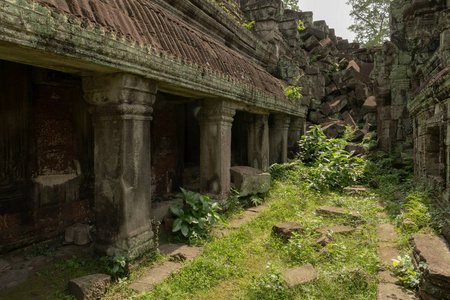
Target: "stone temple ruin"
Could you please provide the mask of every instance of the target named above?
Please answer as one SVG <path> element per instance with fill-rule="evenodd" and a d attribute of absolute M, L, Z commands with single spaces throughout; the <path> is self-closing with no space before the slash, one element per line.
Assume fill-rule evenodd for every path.
<path fill-rule="evenodd" d="M 224 202 L 230 191 L 230 167 L 249 166 L 265 171 L 271 163 L 284 163 L 309 124 L 321 124 L 328 136 L 336 136 L 344 130 L 346 123 L 358 127 L 360 137 L 370 132 L 377 132 L 381 150 L 414 156 L 416 176 L 431 179 L 442 192 L 436 203 L 448 212 L 450 177 L 450 106 L 450 2 L 433 0 L 394 0 L 392 4 L 392 39 L 381 47 L 362 48 L 341 38 L 323 21 L 314 21 L 312 12 L 297 12 L 285 9 L 281 0 L 232 0 L 223 2 L 206 0 L 128 0 L 106 1 L 69 0 L 0 0 L 0 81 L 2 93 L 0 104 L 0 251 L 4 252 L 57 236 L 74 223 L 94 222 L 97 230 L 95 245 L 98 251 L 110 254 L 120 252 L 135 258 L 152 247 L 151 207 L 158 201 L 178 191 L 178 186 L 191 187 Z M 303 98 L 298 101 L 287 99 L 283 87 L 296 84 L 302 87 Z M 303 20 L 306 29 L 298 30 L 298 20 Z M 255 20 L 252 29 L 241 25 Z M 450 240 L 448 227 L 444 235 Z"/>

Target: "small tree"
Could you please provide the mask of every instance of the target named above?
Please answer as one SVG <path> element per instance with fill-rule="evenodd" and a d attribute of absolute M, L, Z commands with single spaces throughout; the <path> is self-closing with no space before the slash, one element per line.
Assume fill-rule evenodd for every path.
<path fill-rule="evenodd" d="M 389 22 L 389 9 L 391 0 L 348 0 L 347 4 L 352 6 L 350 15 L 354 20 L 354 25 L 349 26 L 349 30 L 357 34 L 355 40 L 360 43 L 364 47 L 378 46 L 383 44 L 383 42 L 388 40 L 390 35 Z"/>
<path fill-rule="evenodd" d="M 284 4 L 286 9 L 289 9 L 297 11 L 301 11 L 298 5 L 298 0 L 284 0 Z"/>

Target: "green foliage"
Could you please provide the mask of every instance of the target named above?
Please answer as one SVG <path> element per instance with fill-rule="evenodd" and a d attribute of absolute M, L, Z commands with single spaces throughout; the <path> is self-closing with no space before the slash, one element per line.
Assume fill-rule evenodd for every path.
<path fill-rule="evenodd" d="M 389 20 L 389 9 L 391 0 L 348 0 L 347 4 L 351 6 L 350 16 L 354 18 L 354 24 L 349 27 L 352 32 L 356 33 L 356 42 L 361 43 L 363 47 L 369 47 L 382 45 L 384 41 L 388 40 L 390 35 Z"/>
<path fill-rule="evenodd" d="M 245 27 L 248 29 L 254 28 L 253 27 L 255 23 L 255 21 L 250 21 L 252 22 L 244 23 L 241 25 Z"/>
<path fill-rule="evenodd" d="M 73 255 L 71 258 L 60 261 L 55 263 L 55 268 L 59 270 L 72 270 L 77 269 L 81 267 L 86 265 L 86 261 L 79 256 L 77 256 Z"/>
<path fill-rule="evenodd" d="M 302 87 L 293 86 L 289 85 L 290 86 L 284 87 L 284 92 L 286 97 L 294 103 L 297 103 L 303 96 L 300 92 L 302 88 Z"/>
<path fill-rule="evenodd" d="M 326 71 L 326 73 L 329 77 L 333 77 L 339 70 L 339 64 L 337 63 L 333 63 L 330 68 L 330 69 Z"/>
<path fill-rule="evenodd" d="M 283 1 L 286 9 L 289 9 L 297 11 L 301 11 L 298 5 L 298 1 L 300 0 L 285 0 Z"/>
<path fill-rule="evenodd" d="M 250 299 L 290 299 L 290 295 L 289 291 L 285 288 L 283 277 L 281 273 L 273 264 L 269 262 L 266 266 L 266 273 L 254 277 L 252 286 L 251 287 L 251 294 L 246 296 Z"/>
<path fill-rule="evenodd" d="M 124 256 L 119 256 L 107 256 L 100 258 L 100 261 L 104 263 L 104 267 L 108 274 L 112 276 L 114 279 L 123 278 L 127 275 L 129 271 L 128 264 L 128 259 Z"/>
<path fill-rule="evenodd" d="M 43 255 L 49 258 L 55 257 L 54 256 L 56 251 L 60 245 L 39 244 L 33 244 L 33 245 L 23 250 L 23 253 L 25 257 L 29 259 L 38 256 Z"/>
<path fill-rule="evenodd" d="M 301 21 L 303 20 L 299 20 L 297 25 L 297 29 L 301 31 L 306 29 L 303 22 Z"/>
<path fill-rule="evenodd" d="M 217 221 L 224 222 L 218 212 L 221 208 L 217 202 L 210 201 L 208 197 L 196 192 L 188 191 L 182 188 L 179 189 L 183 192 L 175 196 L 184 200 L 182 204 L 178 201 L 173 201 L 172 203 L 176 207 L 170 207 L 170 211 L 176 218 L 173 224 L 173 232 L 180 232 L 186 238 L 198 239 L 207 235 L 211 227 L 215 227 Z"/>
<path fill-rule="evenodd" d="M 398 255 L 397 259 L 393 259 L 394 272 L 396 276 L 400 279 L 405 287 L 410 288 L 417 288 L 420 282 L 420 278 L 423 273 L 423 270 L 427 268 L 427 264 L 423 262 L 418 263 L 418 268 L 416 268 L 412 260 L 411 256 L 407 255 L 399 256 Z"/>

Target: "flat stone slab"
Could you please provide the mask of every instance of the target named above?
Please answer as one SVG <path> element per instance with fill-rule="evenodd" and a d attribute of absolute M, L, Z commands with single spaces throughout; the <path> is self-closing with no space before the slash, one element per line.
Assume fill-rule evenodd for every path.
<path fill-rule="evenodd" d="M 255 217 L 259 215 L 259 213 L 257 212 L 246 210 L 237 218 L 235 218 L 229 222 L 228 221 L 228 226 L 231 228 L 238 228 L 243 225 L 250 221 Z"/>
<path fill-rule="evenodd" d="M 313 229 L 315 231 L 322 234 L 326 234 L 329 232 L 337 233 L 342 234 L 351 233 L 355 231 L 357 229 L 354 227 L 347 226 L 341 225 L 336 225 L 332 226 L 327 226 Z"/>
<path fill-rule="evenodd" d="M 93 300 L 101 298 L 105 293 L 108 285 L 111 279 L 110 275 L 102 274 L 93 274 L 70 280 L 68 286 L 70 293 L 74 295 L 78 300 Z"/>
<path fill-rule="evenodd" d="M 267 204 L 264 204 L 254 207 L 249 208 L 245 211 L 248 211 L 258 213 L 262 212 L 264 210 L 270 206 Z"/>
<path fill-rule="evenodd" d="M 357 211 L 349 209 L 339 207 L 327 206 L 321 206 L 316 208 L 316 212 L 321 215 L 326 215 L 340 217 L 345 216 L 350 217 L 353 219 L 359 219 L 360 215 Z"/>
<path fill-rule="evenodd" d="M 396 249 L 395 244 L 394 242 L 380 242 L 378 246 L 378 255 L 381 263 L 391 266 L 393 265 L 393 259 L 397 259 L 397 257 L 401 255 L 400 254 L 398 250 Z"/>
<path fill-rule="evenodd" d="M 148 292 L 153 290 L 156 284 L 161 283 L 166 278 L 170 278 L 171 274 L 178 271 L 183 265 L 182 263 L 167 261 L 162 264 L 153 266 L 147 273 L 147 274 L 141 277 L 127 287 L 133 290 L 140 292 Z"/>
<path fill-rule="evenodd" d="M 162 253 L 170 256 L 176 260 L 185 260 L 189 261 L 193 259 L 201 253 L 202 249 L 201 247 L 198 247 L 186 245 L 181 245 L 169 243 L 165 244 L 161 244 L 158 248 L 160 251 Z"/>
<path fill-rule="evenodd" d="M 434 235 L 422 234 L 418 234 L 416 233 L 411 235 L 411 242 L 414 247 L 414 254 L 419 257 L 421 261 L 428 263 L 428 266 L 426 272 L 428 277 L 435 277 L 445 281 L 450 282 L 450 252 L 449 247 L 443 238 Z"/>
<path fill-rule="evenodd" d="M 386 270 L 387 271 L 382 271 L 377 274 L 380 283 L 391 283 L 395 284 L 395 283 L 399 282 L 399 280 L 392 271 Z"/>
<path fill-rule="evenodd" d="M 333 243 L 337 240 L 334 237 L 328 234 L 324 234 L 321 238 L 317 239 L 314 243 L 314 245 L 320 245 L 320 246 L 324 247 L 331 243 Z"/>
<path fill-rule="evenodd" d="M 305 265 L 300 267 L 296 267 L 282 271 L 282 274 L 286 283 L 289 287 L 294 288 L 301 284 L 307 283 L 312 281 L 318 278 L 320 276 L 319 275 L 316 270 L 315 270 L 311 264 L 310 264 Z"/>
<path fill-rule="evenodd" d="M 239 192 L 240 196 L 244 196 L 267 192 L 270 188 L 271 176 L 269 173 L 261 171 L 251 167 L 247 166 L 235 166 L 231 168 L 231 180 L 234 184 L 236 188 Z"/>
<path fill-rule="evenodd" d="M 285 238 L 289 238 L 293 236 L 293 233 L 300 233 L 305 231 L 305 228 L 300 224 L 296 222 L 284 222 L 286 223 L 277 224 L 272 227 L 272 230 L 274 234 L 281 236 Z"/>
<path fill-rule="evenodd" d="M 414 293 L 393 283 L 380 283 L 377 288 L 377 300 L 386 300 L 390 299 L 395 300 L 406 300 L 417 299 L 417 298 Z"/>
<path fill-rule="evenodd" d="M 355 185 L 357 186 L 352 186 L 346 187 L 343 189 L 345 193 L 350 194 L 359 194 L 357 195 L 369 194 L 371 191 L 371 189 L 363 186 Z"/>
<path fill-rule="evenodd" d="M 384 224 L 377 224 L 376 227 L 377 236 L 380 241 L 393 241 L 395 240 L 397 235 L 395 229 L 394 225 L 390 224 L 391 223 L 388 223 Z"/>

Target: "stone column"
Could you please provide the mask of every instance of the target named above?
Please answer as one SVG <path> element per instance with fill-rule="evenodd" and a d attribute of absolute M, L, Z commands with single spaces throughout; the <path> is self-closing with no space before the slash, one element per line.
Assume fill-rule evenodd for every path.
<path fill-rule="evenodd" d="M 133 260 L 140 256 L 153 247 L 152 233 L 150 219 L 151 199 L 150 134 L 150 123 L 157 86 L 144 78 L 128 74 L 116 74 L 95 76 L 83 79 L 83 88 L 85 95 L 85 100 L 92 105 L 90 111 L 92 115 L 94 129 L 95 207 L 97 234 L 95 242 L 96 251 L 110 255 L 123 255 Z"/>
<path fill-rule="evenodd" d="M 228 197 L 230 188 L 230 171 L 231 149 L 231 130 L 235 109 L 231 102 L 222 100 L 212 100 L 208 99 L 204 101 L 199 120 L 200 126 L 200 170 L 201 192 L 217 200 L 222 200 Z"/>
<path fill-rule="evenodd" d="M 269 166 L 269 134 L 268 119 L 268 115 L 263 115 L 253 114 L 248 121 L 248 162 L 252 167 L 263 171 L 267 171 Z"/>
<path fill-rule="evenodd" d="M 270 164 L 279 163 L 285 163 L 287 160 L 287 154 L 288 134 L 290 119 L 288 115 L 279 114 L 275 114 L 272 126 L 270 127 L 269 134 L 269 155 L 270 153 L 269 162 Z"/>
<path fill-rule="evenodd" d="M 288 148 L 296 149 L 295 148 L 295 144 L 300 140 L 302 135 L 305 134 L 306 129 L 305 128 L 306 124 L 304 118 L 296 117 L 291 117 L 290 126 L 289 125 L 288 144 Z"/>

